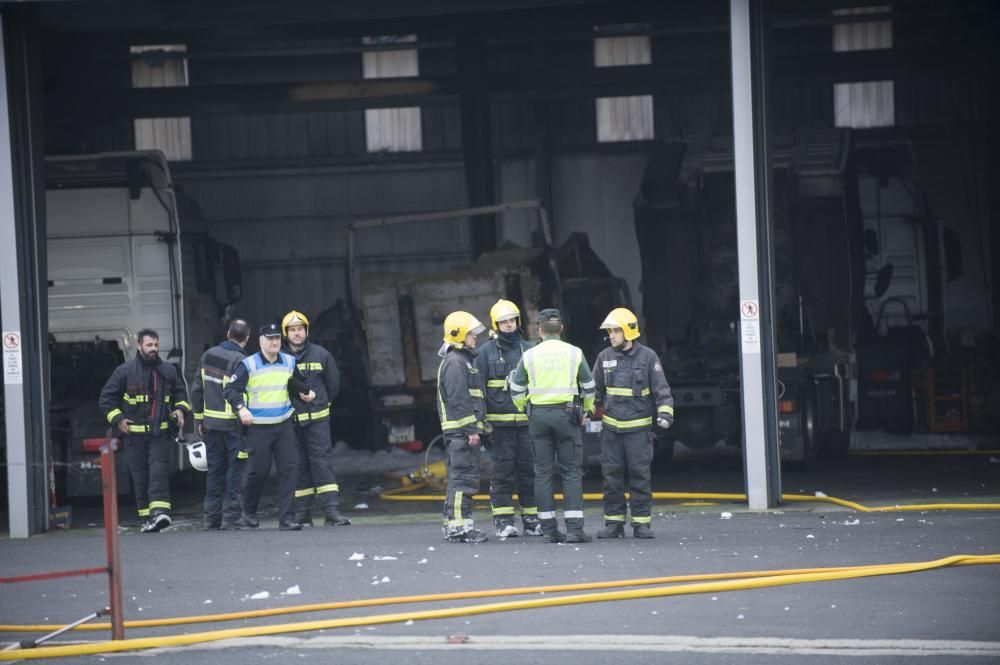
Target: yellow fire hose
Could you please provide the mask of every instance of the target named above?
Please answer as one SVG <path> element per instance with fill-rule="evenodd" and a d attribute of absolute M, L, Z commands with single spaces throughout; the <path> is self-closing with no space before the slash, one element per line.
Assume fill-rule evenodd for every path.
<path fill-rule="evenodd" d="M 959 565 L 1000 564 L 1000 554 L 986 555 L 957 555 L 936 560 L 906 564 L 902 563 L 830 569 L 818 569 L 808 572 L 790 572 L 742 580 L 710 581 L 663 588 L 639 589 L 511 601 L 443 609 L 417 611 L 209 631 L 197 633 L 45 647 L 31 649 L 0 652 L 0 661 L 120 652 L 162 647 L 175 647 L 243 637 L 250 637 L 349 627 L 379 625 L 409 621 L 450 618 L 520 610 L 603 602 L 766 588 L 795 584 L 917 572 Z M 512 590 L 499 590 L 506 594 Z M 635 580 L 627 582 L 635 586 Z"/>
<path fill-rule="evenodd" d="M 942 510 L 1000 510 L 1000 503 L 944 503 L 899 505 L 871 507 L 836 497 L 793 494 L 781 494 L 782 501 L 791 502 L 812 502 L 837 504 L 864 513 Z M 651 497 L 655 500 L 717 500 L 735 502 L 747 502 L 747 494 L 733 493 L 699 493 L 653 492 Z M 379 497 L 384 500 L 397 501 L 431 501 L 442 502 L 446 495 L 410 494 L 429 485 L 425 483 L 418 483 L 382 492 Z M 594 501 L 604 500 L 601 493 L 584 493 L 583 500 Z M 478 494 L 471 497 L 476 501 L 486 502 L 490 500 L 489 495 Z M 560 501 L 564 496 L 556 493 L 555 498 Z"/>

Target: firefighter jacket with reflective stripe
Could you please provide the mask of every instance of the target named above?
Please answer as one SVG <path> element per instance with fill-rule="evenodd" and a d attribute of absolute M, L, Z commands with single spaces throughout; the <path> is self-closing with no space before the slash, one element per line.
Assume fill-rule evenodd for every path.
<path fill-rule="evenodd" d="M 295 357 L 298 370 L 311 390 L 315 392 L 316 398 L 310 403 L 303 403 L 295 393 L 291 397 L 297 423 L 304 424 L 329 418 L 331 403 L 340 391 L 340 376 L 334 357 L 325 348 L 307 341 L 300 353 L 294 353 L 288 347 L 284 351 Z"/>
<path fill-rule="evenodd" d="M 486 410 L 480 376 L 473 364 L 475 351 L 451 347 L 447 351 L 438 369 L 437 380 L 438 412 L 442 430 L 447 432 L 471 434 L 483 432 L 485 427 Z"/>
<path fill-rule="evenodd" d="M 590 369 L 585 361 L 582 350 L 555 337 L 544 337 L 539 344 L 525 351 L 520 362 L 508 381 L 513 402 L 518 409 L 523 411 L 528 400 L 534 405 L 549 405 L 562 404 L 582 400 L 584 410 L 590 414 L 594 409 L 594 391 L 595 385 Z"/>
<path fill-rule="evenodd" d="M 297 370 L 294 357 L 281 351 L 271 363 L 259 352 L 244 359 L 237 365 L 224 390 L 225 398 L 237 412 L 245 406 L 252 414 L 254 424 L 274 424 L 283 422 L 292 416 L 293 410 L 289 394 L 292 390 L 307 389 L 302 376 Z"/>
<path fill-rule="evenodd" d="M 209 349 L 202 355 L 199 365 L 198 373 L 192 385 L 191 394 L 191 401 L 195 419 L 201 422 L 205 429 L 216 431 L 235 431 L 239 426 L 238 418 L 231 406 L 224 398 L 223 391 L 236 367 L 246 356 L 240 344 L 227 340 Z"/>
<path fill-rule="evenodd" d="M 613 431 L 632 431 L 642 429 L 650 429 L 658 418 L 663 418 L 672 424 L 674 416 L 674 401 L 659 358 L 653 350 L 634 341 L 632 347 L 626 351 L 620 352 L 611 347 L 604 349 L 596 359 L 593 372 L 596 383 L 596 402 L 604 407 L 603 426 Z"/>
<path fill-rule="evenodd" d="M 116 427 L 121 419 L 131 420 L 130 432 L 138 434 L 165 432 L 169 427 L 169 413 L 178 408 L 190 413 L 191 408 L 187 401 L 186 387 L 175 366 L 166 362 L 144 363 L 138 353 L 136 357 L 118 366 L 104 385 L 99 400 L 99 407 L 109 423 Z"/>
<path fill-rule="evenodd" d="M 532 343 L 524 340 L 518 334 L 516 340 L 509 341 L 500 336 L 477 348 L 474 364 L 485 386 L 484 394 L 488 421 L 494 426 L 527 426 L 527 416 L 516 408 L 511 398 L 507 379 L 519 363 L 524 351 L 532 347 Z"/>

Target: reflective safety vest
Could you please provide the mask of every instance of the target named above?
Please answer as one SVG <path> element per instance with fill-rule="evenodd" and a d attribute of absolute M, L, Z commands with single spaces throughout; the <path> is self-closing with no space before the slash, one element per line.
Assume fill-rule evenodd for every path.
<path fill-rule="evenodd" d="M 273 363 L 267 363 L 259 352 L 241 361 L 248 371 L 248 378 L 245 390 L 247 407 L 253 416 L 255 424 L 273 424 L 285 421 L 292 415 L 293 409 L 288 392 L 288 382 L 294 373 L 295 363 L 294 357 L 280 351 L 277 360 Z"/>
<path fill-rule="evenodd" d="M 583 358 L 582 351 L 577 347 L 557 339 L 549 339 L 526 351 L 523 356 L 523 364 L 528 377 L 528 400 L 535 405 L 561 404 L 573 401 L 579 393 L 577 377 L 578 369 Z"/>

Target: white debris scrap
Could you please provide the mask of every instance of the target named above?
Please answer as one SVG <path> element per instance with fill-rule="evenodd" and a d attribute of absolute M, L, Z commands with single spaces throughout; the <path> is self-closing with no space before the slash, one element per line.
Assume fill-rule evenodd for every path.
<path fill-rule="evenodd" d="M 213 601 L 210 599 L 205 599 L 207 600 L 203 601 L 203 604 L 212 604 Z"/>
<path fill-rule="evenodd" d="M 426 558 L 424 558 L 417 562 L 419 564 L 424 564 L 428 563 L 428 559 Z"/>
<path fill-rule="evenodd" d="M 817 497 L 824 498 L 828 496 L 824 493 L 824 492 L 816 490 L 814 495 Z"/>
<path fill-rule="evenodd" d="M 360 553 L 354 552 L 349 558 L 349 560 L 354 561 L 363 560 L 365 557 L 364 553 Z"/>
<path fill-rule="evenodd" d="M 844 525 L 848 526 L 852 526 L 860 524 L 860 519 L 856 518 L 856 519 L 848 521 L 843 522 Z"/>
<path fill-rule="evenodd" d="M 353 507 L 357 510 L 364 510 L 369 508 L 368 504 L 366 503 L 358 503 Z"/>
<path fill-rule="evenodd" d="M 377 555 L 373 557 L 373 560 L 377 561 L 384 560 L 397 560 L 397 557 L 393 556 L 379 556 Z"/>
<path fill-rule="evenodd" d="M 284 595 L 301 595 L 302 593 L 299 585 L 293 585 L 285 590 Z"/>
<path fill-rule="evenodd" d="M 250 599 L 258 600 L 263 599 L 268 599 L 270 596 L 269 592 L 265 590 L 266 591 L 261 591 L 250 596 Z"/>
<path fill-rule="evenodd" d="M 733 515 L 732 514 L 731 512 L 722 512 L 720 516 L 720 519 L 731 519 Z"/>

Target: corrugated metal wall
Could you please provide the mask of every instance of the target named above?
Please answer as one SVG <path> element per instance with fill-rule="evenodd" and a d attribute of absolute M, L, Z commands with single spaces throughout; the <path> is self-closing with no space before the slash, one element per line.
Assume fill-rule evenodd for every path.
<path fill-rule="evenodd" d="M 293 306 L 315 313 L 344 297 L 345 224 L 347 219 L 466 206 L 466 181 L 461 162 L 461 117 L 457 106 L 427 106 L 420 108 L 421 152 L 375 160 L 366 151 L 365 110 L 192 115 L 193 165 L 178 164 L 174 171 L 203 208 L 215 235 L 239 249 L 244 263 L 247 295 L 241 309 L 254 320 L 269 318 Z M 550 147 L 552 219 L 558 242 L 574 231 L 584 231 L 610 269 L 627 279 L 638 304 L 638 259 L 631 210 L 649 143 L 631 142 L 597 145 L 596 88 L 592 98 L 549 96 L 528 102 L 495 95 L 491 115 L 498 200 L 507 201 L 538 197 L 534 153 L 543 138 Z M 363 77 L 362 35 L 350 38 L 249 42 L 238 39 L 188 44 L 190 85 L 357 80 Z M 895 82 L 893 115 L 898 126 L 948 126 L 965 145 L 975 145 L 976 128 L 981 126 L 985 89 L 975 76 L 950 76 L 939 71 Z M 469 259 L 471 248 L 468 224 L 459 221 L 367 232 L 357 240 L 360 265 L 395 270 L 437 269 Z M 550 41 L 539 27 L 490 39 L 487 61 L 492 72 L 587 71 L 595 68 L 594 39 L 577 23 Z M 732 126 L 728 80 L 659 85 L 653 96 L 653 125 L 658 139 L 698 134 L 729 135 Z M 87 80 L 127 87 L 130 73 L 127 57 L 128 37 L 87 36 L 46 51 L 50 71 L 59 71 L 64 80 Z M 662 18 L 649 24 L 651 66 L 672 72 L 694 71 L 728 57 L 728 33 L 723 29 L 680 30 Z M 772 104 L 774 129 L 784 133 L 834 126 L 834 88 L 828 77 L 800 78 L 787 85 L 775 85 Z M 83 127 L 56 107 L 48 108 L 47 151 L 52 154 L 127 148 L 132 122 L 101 118 Z M 804 58 L 834 50 L 834 26 L 821 23 L 774 32 L 774 56 Z M 960 40 L 969 18 L 941 21 L 932 17 L 893 27 L 893 48 L 933 48 L 943 39 Z M 457 67 L 452 35 L 418 35 L 420 76 L 454 75 Z M 972 198 L 949 189 L 937 207 L 972 216 L 966 226 L 981 237 L 988 222 L 988 205 L 954 205 L 957 200 L 983 201 L 987 187 L 977 179 L 966 179 L 975 192 Z M 530 212 L 503 214 L 498 225 L 499 241 L 528 245 L 538 224 Z M 987 255 L 976 274 L 990 273 Z M 113 72 L 115 58 L 121 58 L 121 72 Z M 983 163 L 978 151 L 972 164 Z"/>

